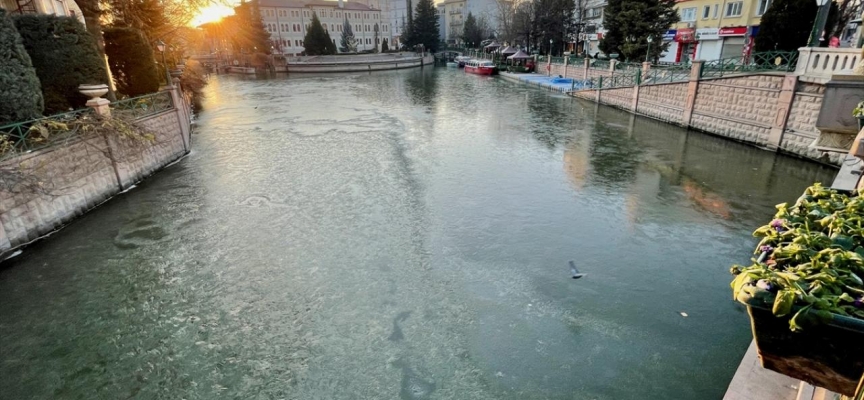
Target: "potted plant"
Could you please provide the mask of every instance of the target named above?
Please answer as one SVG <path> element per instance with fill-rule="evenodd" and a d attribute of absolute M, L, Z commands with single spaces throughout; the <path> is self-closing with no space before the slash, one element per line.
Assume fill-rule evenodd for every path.
<path fill-rule="evenodd" d="M 803 196 L 793 205 L 780 204 L 774 220 L 754 232 L 754 236 L 762 237 L 750 266 L 732 266 L 732 273 L 736 275 L 732 283 L 734 298 L 747 306 L 753 333 L 763 367 L 845 395 L 853 395 L 864 371 L 864 236 L 864 198 L 854 193 L 841 193 L 816 184 L 806 190 Z"/>
<path fill-rule="evenodd" d="M 864 101 L 861 101 L 853 111 L 853 116 L 857 118 L 858 120 L 858 125 L 859 131 L 863 129 L 864 129 Z"/>

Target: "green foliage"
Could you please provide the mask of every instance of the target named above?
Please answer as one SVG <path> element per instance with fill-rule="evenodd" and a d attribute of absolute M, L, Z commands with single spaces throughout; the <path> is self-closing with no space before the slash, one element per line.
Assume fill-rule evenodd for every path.
<path fill-rule="evenodd" d="M 192 109 L 197 112 L 203 108 L 202 104 L 204 96 L 203 89 L 207 83 L 207 74 L 200 62 L 193 60 L 188 60 L 184 71 L 180 78 L 181 87 L 187 96 L 191 99 Z"/>
<path fill-rule="evenodd" d="M 134 97 L 150 93 L 156 92 L 161 84 L 165 79 L 165 72 L 158 69 L 154 58 L 152 47 L 142 32 L 133 28 L 105 28 L 103 34 L 105 41 L 105 49 L 111 71 L 116 85 L 117 91 L 130 97 Z"/>
<path fill-rule="evenodd" d="M 230 30 L 233 32 L 232 43 L 238 52 L 242 51 L 247 53 L 260 52 L 269 54 L 271 46 L 270 34 L 265 28 L 261 14 L 258 0 L 242 1 L 235 9 L 235 14 L 234 18 L 227 19 L 232 26 Z"/>
<path fill-rule="evenodd" d="M 388 43 L 388 39 L 386 38 L 382 39 L 381 50 L 382 53 L 385 52 L 389 51 Z"/>
<path fill-rule="evenodd" d="M 336 50 L 335 45 L 330 37 L 328 32 L 322 26 L 316 13 L 313 12 L 311 22 L 304 37 L 304 47 L 307 55 L 325 55 L 336 54 Z"/>
<path fill-rule="evenodd" d="M 776 50 L 792 51 L 807 45 L 816 16 L 818 7 L 813 0 L 775 0 L 762 17 L 759 32 L 756 38 L 755 48 L 756 52 Z"/>
<path fill-rule="evenodd" d="M 34 119 L 40 117 L 44 106 L 40 83 L 35 70 L 12 20 L 4 11 L 0 8 L 0 125 Z"/>
<path fill-rule="evenodd" d="M 343 29 L 341 34 L 340 45 L 341 45 L 340 50 L 343 52 L 357 52 L 357 42 L 354 36 L 352 26 L 349 22 L 346 14 L 345 19 L 343 23 Z"/>
<path fill-rule="evenodd" d="M 408 27 L 409 31 L 407 45 L 410 49 L 422 44 L 424 48 L 435 53 L 439 45 L 439 22 L 435 7 L 432 0 L 419 0 L 417 5 L 415 14 Z"/>
<path fill-rule="evenodd" d="M 535 31 L 535 37 L 539 42 L 539 47 L 543 53 L 547 53 L 551 50 L 552 54 L 561 54 L 563 51 L 563 37 L 568 36 L 573 33 L 576 26 L 573 19 L 573 15 L 575 10 L 575 4 L 574 0 L 534 0 L 534 16 L 532 24 Z"/>
<path fill-rule="evenodd" d="M 97 50 L 96 43 L 94 39 L 77 19 L 69 17 L 59 17 L 52 15 L 23 15 L 13 18 L 41 83 L 46 113 L 51 114 L 84 107 L 88 98 L 78 92 L 78 84 L 108 84 L 108 78 L 104 61 Z"/>
<path fill-rule="evenodd" d="M 785 203 L 777 206 L 778 211 L 771 223 L 756 230 L 754 236 L 762 238 L 755 253 L 760 255 L 750 267 L 734 266 L 731 271 L 737 275 L 732 284 L 734 298 L 746 304 L 760 303 L 771 308 L 776 316 L 795 315 L 790 320 L 790 329 L 799 330 L 828 318 L 833 314 L 864 319 L 864 283 L 861 278 L 864 274 L 864 199 L 856 194 L 848 195 L 839 193 L 816 184 L 806 190 L 803 196 L 790 208 Z"/>
<path fill-rule="evenodd" d="M 480 31 L 477 21 L 471 12 L 469 12 L 464 22 L 463 27 L 463 31 L 462 40 L 470 47 L 479 47 L 481 42 L 483 39 L 483 32 Z"/>
<path fill-rule="evenodd" d="M 111 26 L 118 27 L 129 27 L 137 29 L 143 32 L 152 42 L 161 39 L 167 42 L 170 42 L 170 34 L 174 28 L 171 24 L 166 16 L 166 11 L 161 0 L 111 0 L 111 7 L 106 11 L 112 18 Z"/>
<path fill-rule="evenodd" d="M 670 26 L 678 22 L 680 18 L 674 7 L 676 0 L 610 0 L 604 11 L 605 15 L 604 25 L 608 29 L 603 39 L 600 43 L 600 48 L 605 54 L 619 53 L 622 59 L 640 61 L 645 59 L 648 48 L 647 38 L 652 36 L 653 40 L 651 45 L 649 58 L 656 59 L 668 48 L 669 43 L 662 42 L 662 37 Z"/>

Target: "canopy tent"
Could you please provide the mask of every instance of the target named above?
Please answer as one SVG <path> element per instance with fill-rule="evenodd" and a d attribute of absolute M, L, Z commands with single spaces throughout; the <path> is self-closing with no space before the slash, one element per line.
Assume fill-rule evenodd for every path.
<path fill-rule="evenodd" d="M 515 48 L 509 46 L 502 50 L 501 49 L 501 54 L 507 56 L 505 55 L 509 55 L 517 53 L 519 50 Z"/>
<path fill-rule="evenodd" d="M 502 46 L 495 41 L 494 41 L 488 45 L 483 48 L 486 49 L 493 49 L 501 47 Z"/>
<path fill-rule="evenodd" d="M 533 59 L 533 56 L 530 55 L 521 50 L 519 50 L 514 54 L 506 58 L 509 60 L 520 60 Z"/>

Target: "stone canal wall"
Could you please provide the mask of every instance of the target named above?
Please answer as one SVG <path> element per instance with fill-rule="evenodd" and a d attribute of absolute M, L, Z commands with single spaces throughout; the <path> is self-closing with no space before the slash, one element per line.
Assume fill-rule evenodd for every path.
<path fill-rule="evenodd" d="M 190 141 L 190 111 L 186 103 L 176 90 L 171 90 L 174 107 L 165 111 L 138 119 L 137 123 L 154 136 L 153 140 L 122 139 L 119 135 L 79 137 L 0 162 L 0 170 L 8 175 L 1 180 L 0 191 L 0 258 L 16 248 L 55 230 L 173 161 L 178 159 L 188 152 Z"/>
<path fill-rule="evenodd" d="M 699 130 L 774 150 L 778 150 L 813 159 L 820 159 L 821 153 L 811 146 L 820 134 L 815 125 L 821 108 L 825 85 L 800 81 L 796 75 L 771 73 L 716 78 L 700 79 L 696 65 L 689 81 L 596 90 L 583 90 L 571 93 L 576 97 L 594 101 L 685 127 Z M 840 159 L 835 156 L 831 161 L 835 163 Z"/>

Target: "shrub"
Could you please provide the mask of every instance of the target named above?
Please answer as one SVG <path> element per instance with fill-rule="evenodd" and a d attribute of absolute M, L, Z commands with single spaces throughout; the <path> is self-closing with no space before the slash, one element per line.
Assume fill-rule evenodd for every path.
<path fill-rule="evenodd" d="M 158 91 L 160 84 L 164 79 L 164 72 L 160 75 L 159 70 L 156 66 L 153 51 L 147 39 L 141 31 L 133 28 L 116 27 L 104 29 L 103 35 L 105 42 L 105 51 L 108 58 L 108 63 L 118 91 L 119 92 L 130 97 L 134 97 Z"/>
<path fill-rule="evenodd" d="M 207 83 L 207 75 L 203 67 L 198 61 L 192 60 L 188 60 L 186 63 L 186 67 L 183 73 L 180 77 L 181 88 L 191 100 L 193 111 L 197 112 L 202 109 L 203 89 Z"/>
<path fill-rule="evenodd" d="M 84 107 L 88 98 L 78 92 L 78 84 L 108 84 L 108 79 L 103 60 L 98 53 L 95 41 L 78 20 L 70 17 L 59 17 L 52 15 L 23 15 L 12 18 L 20 35 L 41 83 L 46 113 L 51 114 Z"/>
<path fill-rule="evenodd" d="M 13 22 L 0 8 L 0 125 L 15 122 L 30 120 L 40 117 L 44 107 L 39 79 L 32 65 L 31 60 L 24 47 L 20 36 L 16 30 Z"/>

